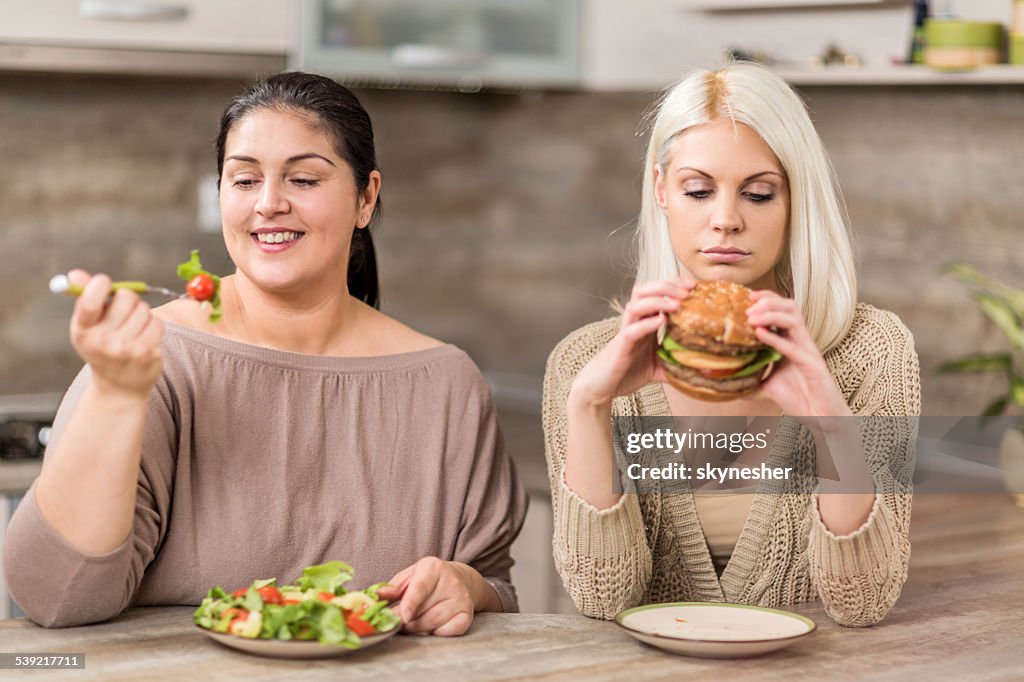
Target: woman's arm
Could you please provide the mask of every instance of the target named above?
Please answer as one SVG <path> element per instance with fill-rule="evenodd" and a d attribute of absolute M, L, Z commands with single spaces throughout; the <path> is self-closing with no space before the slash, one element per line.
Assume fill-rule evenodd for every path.
<path fill-rule="evenodd" d="M 507 453 L 488 385 L 478 369 L 466 358 L 465 376 L 457 377 L 458 385 L 454 394 L 465 399 L 465 404 L 450 405 L 448 446 L 451 457 L 462 462 L 469 471 L 463 489 L 449 491 L 453 500 L 461 499 L 461 524 L 448 561 L 435 556 L 425 557 L 398 573 L 389 581 L 392 587 L 383 588 L 379 595 L 388 600 L 401 600 L 397 607 L 406 631 L 448 636 L 464 634 L 472 624 L 474 614 L 481 611 L 514 612 L 519 608 L 510 573 L 513 562 L 510 549 L 524 522 L 527 506 L 526 492 Z"/>
<path fill-rule="evenodd" d="M 617 328 L 608 321 L 583 328 L 563 340 L 548 359 L 544 382 L 543 421 L 555 528 L 553 544 L 555 563 L 570 596 L 582 614 L 609 619 L 624 608 L 638 604 L 646 592 L 652 572 L 652 560 L 637 496 L 614 493 L 615 469 L 611 428 L 612 403 L 616 397 L 629 395 L 648 383 L 664 379 L 654 357 L 655 336 L 665 313 L 675 309 L 693 283 L 674 280 L 637 286 Z"/>
<path fill-rule="evenodd" d="M 144 422 L 149 395 L 162 369 L 161 345 L 163 326 L 133 291 L 117 291 L 108 305 L 110 282 L 104 274 L 89 279 L 84 273 L 74 272 L 71 277 L 86 288 L 76 303 L 70 326 L 70 337 L 77 352 L 90 367 L 93 376 L 61 435 L 48 450 L 35 491 L 35 499 L 43 516 L 69 543 L 88 554 L 105 554 L 125 542 L 132 525 Z"/>
<path fill-rule="evenodd" d="M 80 565 L 120 564 L 115 572 L 125 572 L 130 562 L 128 542 L 135 522 L 142 444 L 151 392 L 163 364 L 160 349 L 162 326 L 133 292 L 118 292 L 108 305 L 109 279 L 101 275 L 91 279 L 77 303 L 71 323 L 71 341 L 88 365 L 63 401 L 55 425 L 53 441 L 47 451 L 41 473 L 12 522 L 5 554 L 5 569 L 11 591 L 32 619 L 46 625 L 65 625 L 80 621 L 85 611 L 74 604 L 84 585 L 78 584 Z M 112 576 L 112 594 L 105 594 L 103 610 L 123 601 L 123 576 Z M 114 615 L 103 612 L 83 617 L 100 619 Z M 69 621 L 60 614 L 78 611 Z M 86 275 L 75 272 L 73 278 L 82 282 Z M 98 595 L 85 593 L 85 598 L 95 600 Z"/>
<path fill-rule="evenodd" d="M 849 626 L 870 625 L 882 619 L 894 603 L 906 578 L 909 555 L 910 482 L 916 437 L 916 418 L 920 413 L 919 368 L 911 334 L 893 314 L 870 309 L 860 313 L 847 337 L 854 340 L 832 354 L 832 361 L 847 368 L 863 362 L 865 356 L 882 358 L 885 362 L 874 364 L 874 374 L 861 380 L 861 386 L 846 388 L 868 407 L 857 412 L 874 416 L 855 418 L 826 363 L 810 337 L 796 303 L 771 292 L 754 292 L 748 318 L 760 339 L 783 354 L 785 361 L 762 386 L 759 392 L 781 406 L 786 414 L 802 419 L 815 437 L 820 465 L 828 452 L 834 462 L 838 480 L 822 480 L 814 500 L 809 548 L 810 574 L 828 613 L 838 623 Z"/>
<path fill-rule="evenodd" d="M 639 503 L 635 495 L 623 495 L 610 507 L 600 510 L 575 492 L 568 484 L 564 475 L 568 426 L 567 405 L 572 379 L 580 361 L 580 346 L 594 344 L 593 325 L 569 336 L 556 347 L 549 358 L 544 380 L 543 421 L 546 453 L 552 497 L 554 531 L 553 542 L 554 563 L 567 591 L 580 613 L 589 617 L 609 619 L 623 609 L 640 603 L 647 589 L 652 571 L 652 562 Z M 611 490 L 610 486 L 594 491 L 608 496 Z M 610 432 L 610 424 L 603 427 Z"/>
<path fill-rule="evenodd" d="M 909 532 L 912 501 L 912 481 L 920 404 L 919 366 L 911 334 L 894 315 L 874 310 L 870 320 L 863 321 L 860 333 L 872 348 L 860 348 L 844 351 L 854 353 L 882 353 L 886 359 L 857 387 L 858 416 L 846 420 L 857 433 L 847 436 L 860 447 L 860 458 L 835 455 L 837 469 L 849 462 L 860 462 L 864 473 L 840 471 L 839 481 L 823 481 L 814 502 L 808 552 L 812 578 L 827 612 L 837 623 L 851 627 L 868 626 L 881 621 L 895 603 L 907 578 L 910 552 Z M 864 490 L 875 490 L 863 521 L 855 525 L 854 514 L 850 514 L 850 527 L 841 527 L 842 504 L 865 498 Z M 826 493 L 833 488 L 844 493 Z"/>

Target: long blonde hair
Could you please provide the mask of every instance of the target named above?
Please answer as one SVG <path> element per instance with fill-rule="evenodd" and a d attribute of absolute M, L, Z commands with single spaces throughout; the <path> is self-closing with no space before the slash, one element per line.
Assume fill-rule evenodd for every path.
<path fill-rule="evenodd" d="M 686 129 L 723 116 L 750 127 L 768 144 L 780 161 L 790 184 L 789 248 L 775 268 L 775 276 L 784 294 L 793 298 L 799 305 L 812 338 L 823 353 L 834 346 L 846 335 L 853 318 L 857 287 L 851 232 L 836 175 L 802 101 L 782 78 L 756 63 L 734 62 L 715 72 L 695 71 L 665 93 L 653 117 L 644 168 L 642 205 L 637 227 L 637 284 L 678 276 L 679 266 L 670 241 L 667 218 L 656 202 L 654 169 L 667 167 L 675 138 Z"/>

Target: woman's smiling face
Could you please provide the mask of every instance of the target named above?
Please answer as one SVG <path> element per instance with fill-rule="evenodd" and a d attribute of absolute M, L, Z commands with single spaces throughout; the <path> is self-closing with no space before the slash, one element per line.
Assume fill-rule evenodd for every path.
<path fill-rule="evenodd" d="M 226 136 L 224 164 L 220 185 L 220 201 L 226 247 L 240 274 L 261 288 L 282 293 L 307 290 L 320 285 L 344 292 L 352 230 L 368 223 L 379 187 L 379 173 L 374 171 L 366 191 L 358 192 L 350 166 L 338 155 L 330 135 L 307 116 L 294 112 L 258 108 L 242 117 Z"/>
<path fill-rule="evenodd" d="M 655 190 L 658 203 L 667 216 L 671 243 L 682 274 L 700 280 L 729 280 L 757 289 L 775 289 L 774 268 L 786 250 L 790 200 L 788 181 L 780 162 L 765 141 L 749 127 L 726 118 L 718 118 L 684 131 L 672 142 L 666 165 L 655 169 Z"/>

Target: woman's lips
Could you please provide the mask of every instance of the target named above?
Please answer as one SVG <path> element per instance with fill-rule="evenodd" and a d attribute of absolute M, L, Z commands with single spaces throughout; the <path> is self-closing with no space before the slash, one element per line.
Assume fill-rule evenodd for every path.
<path fill-rule="evenodd" d="M 716 251 L 701 251 L 702 255 L 713 262 L 724 263 L 729 263 L 738 261 L 749 256 L 749 254 L 747 253 L 735 251 L 726 252 Z"/>
<path fill-rule="evenodd" d="M 252 233 L 251 238 L 255 245 L 264 253 L 280 253 L 292 247 L 299 242 L 305 234 L 299 233 L 295 239 L 278 243 L 270 243 L 260 241 L 255 233 Z"/>

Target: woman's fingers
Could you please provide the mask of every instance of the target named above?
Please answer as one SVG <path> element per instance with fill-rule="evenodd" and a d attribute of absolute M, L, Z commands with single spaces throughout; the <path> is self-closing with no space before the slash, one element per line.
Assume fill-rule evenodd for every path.
<path fill-rule="evenodd" d="M 459 611 L 446 622 L 434 630 L 434 634 L 438 636 L 459 636 L 465 634 L 469 629 L 473 620 L 473 614 L 465 611 Z"/>
<path fill-rule="evenodd" d="M 472 622 L 472 612 L 464 605 L 460 606 L 456 599 L 442 599 L 429 606 L 420 616 L 404 625 L 409 632 L 430 632 L 436 635 L 445 636 L 455 636 L 464 634 Z"/>
<path fill-rule="evenodd" d="M 140 331 L 137 336 L 138 343 L 150 350 L 150 359 L 156 360 L 162 358 L 161 348 L 161 344 L 164 334 L 164 327 L 163 322 L 147 311 L 145 326 Z"/>
<path fill-rule="evenodd" d="M 76 274 L 77 283 L 85 282 L 84 290 L 76 302 L 74 312 L 72 316 L 72 326 L 83 330 L 95 325 L 102 319 L 110 291 L 111 280 L 108 276 L 101 274 L 96 275 L 86 280 L 77 273 L 82 271 L 74 271 L 70 274 Z"/>
<path fill-rule="evenodd" d="M 392 602 L 402 598 L 403 594 L 407 588 L 410 577 L 414 571 L 415 565 L 404 569 L 396 574 L 388 581 L 388 585 L 382 586 L 378 591 L 378 595 L 387 601 Z"/>
<path fill-rule="evenodd" d="M 119 330 L 133 313 L 138 306 L 143 305 L 137 293 L 121 288 L 114 293 L 101 322 L 109 332 L 114 332 Z"/>
<path fill-rule="evenodd" d="M 87 271 L 80 269 L 73 269 L 67 273 L 68 281 L 72 284 L 84 287 L 92 276 Z"/>
<path fill-rule="evenodd" d="M 764 311 L 748 315 L 748 322 L 755 327 L 774 327 L 785 330 L 795 330 L 802 326 L 802 319 L 795 313 L 788 311 Z"/>
<path fill-rule="evenodd" d="M 693 288 L 694 283 L 686 280 L 678 279 L 669 279 L 639 284 L 634 287 L 631 294 L 631 300 L 643 297 L 656 296 L 671 296 L 677 298 L 685 298 Z"/>
<path fill-rule="evenodd" d="M 624 339 L 634 344 L 655 333 L 665 321 L 661 315 L 657 315 L 636 321 L 624 326 L 620 332 Z"/>
<path fill-rule="evenodd" d="M 789 339 L 802 345 L 814 345 L 813 340 L 808 332 L 802 314 L 793 300 L 779 298 L 775 300 L 764 299 L 755 306 L 751 306 L 747 311 L 748 322 L 756 327 L 768 328 L 773 327 L 777 330 L 781 330 Z"/>
<path fill-rule="evenodd" d="M 164 331 L 163 323 L 152 315 L 149 305 L 142 301 L 137 293 L 127 290 L 111 291 L 111 278 L 101 274 L 93 276 L 82 270 L 75 270 L 68 273 L 69 282 L 84 287 L 76 302 L 70 325 L 70 337 L 77 353 L 92 369 L 96 385 L 103 390 L 136 396 L 146 396 L 159 377 L 162 367 L 162 342 Z"/>
<path fill-rule="evenodd" d="M 666 296 L 650 296 L 631 300 L 624 309 L 623 324 L 627 325 L 638 320 L 660 313 L 669 313 L 677 309 L 680 304 L 679 299 Z"/>
<path fill-rule="evenodd" d="M 677 309 L 681 300 L 686 297 L 695 285 L 692 281 L 677 279 L 669 279 L 640 284 L 634 287 L 630 300 L 625 307 L 623 317 L 623 326 L 653 314 L 671 312 Z"/>
<path fill-rule="evenodd" d="M 402 596 L 401 607 L 403 619 L 408 623 L 416 620 L 430 605 L 428 599 L 435 590 L 440 575 L 440 571 L 431 566 L 422 564 L 426 560 L 421 560 L 414 565 L 416 569 L 409 578 L 408 585 Z"/>
<path fill-rule="evenodd" d="M 812 353 L 799 343 L 776 332 L 771 331 L 763 327 L 755 327 L 755 334 L 761 342 L 773 348 L 783 355 L 789 361 L 802 368 L 801 371 L 816 368 L 816 364 L 820 357 L 816 352 Z"/>
<path fill-rule="evenodd" d="M 150 306 L 136 297 L 136 303 L 117 328 L 118 332 L 128 338 L 136 341 L 147 324 L 151 314 Z"/>

